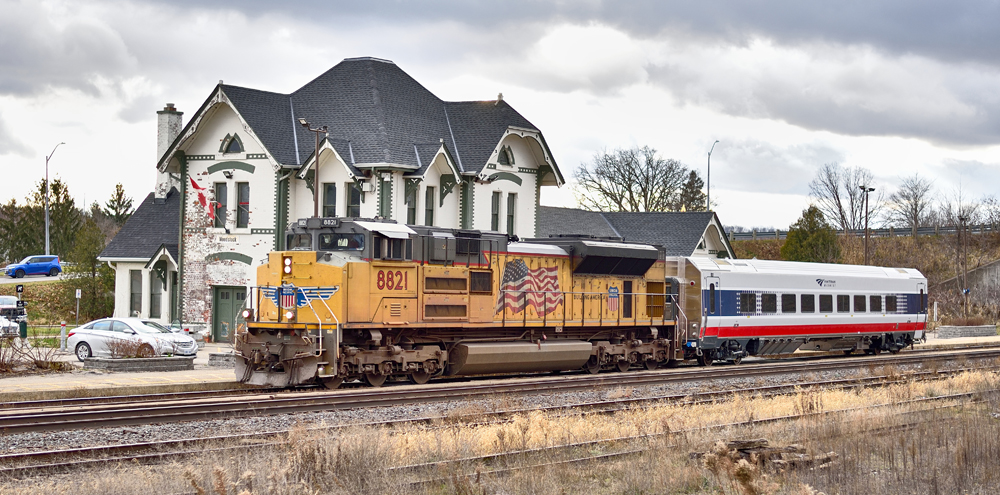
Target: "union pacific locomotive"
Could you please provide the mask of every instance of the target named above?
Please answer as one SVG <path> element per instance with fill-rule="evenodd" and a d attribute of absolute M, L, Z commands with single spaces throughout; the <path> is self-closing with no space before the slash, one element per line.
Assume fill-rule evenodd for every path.
<path fill-rule="evenodd" d="M 287 386 L 317 382 L 336 387 L 344 380 L 360 380 L 377 387 L 389 379 L 405 379 L 420 384 L 435 376 L 584 369 L 591 373 L 641 366 L 650 369 L 692 359 L 705 366 L 718 359 L 737 363 L 745 356 L 786 354 L 799 348 L 893 353 L 921 338 L 926 318 L 926 279 L 915 269 L 665 256 L 660 247 L 611 239 L 567 237 L 518 241 L 500 233 L 402 225 L 389 221 L 335 218 L 299 219 L 287 232 L 287 251 L 270 252 L 243 311 L 245 326 L 236 333 L 237 378 L 256 385 Z"/>

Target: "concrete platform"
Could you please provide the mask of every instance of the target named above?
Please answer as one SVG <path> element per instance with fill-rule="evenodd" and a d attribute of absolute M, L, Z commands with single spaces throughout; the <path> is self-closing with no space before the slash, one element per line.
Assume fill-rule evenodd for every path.
<path fill-rule="evenodd" d="M 195 370 L 164 372 L 137 372 L 125 373 L 94 370 L 83 370 L 82 365 L 74 355 L 67 353 L 61 354 L 59 359 L 73 364 L 76 368 L 73 372 L 3 378 L 0 374 L 0 394 L 9 393 L 19 393 L 71 391 L 75 389 L 108 389 L 108 393 L 116 393 L 113 389 L 122 388 L 121 393 L 130 393 L 124 389 L 142 388 L 145 393 L 152 393 L 156 387 L 177 387 L 182 386 L 195 387 L 228 388 L 227 385 L 238 386 L 233 368 L 209 366 L 209 355 L 215 353 L 227 353 L 233 351 L 229 344 L 207 344 L 204 348 L 200 349 L 194 362 Z M 1000 346 L 1000 336 L 940 339 L 929 333 L 927 343 L 914 345 L 915 349 L 945 349 L 972 345 L 993 346 Z"/>

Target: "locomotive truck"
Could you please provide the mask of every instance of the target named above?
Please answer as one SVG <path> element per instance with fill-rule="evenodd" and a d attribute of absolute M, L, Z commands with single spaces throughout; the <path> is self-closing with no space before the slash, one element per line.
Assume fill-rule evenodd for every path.
<path fill-rule="evenodd" d="M 310 218 L 295 222 L 286 234 L 286 250 L 272 252 L 260 268 L 242 314 L 244 321 L 235 335 L 237 379 L 254 385 L 289 386 L 319 382 L 331 387 L 354 379 L 378 387 L 389 379 L 425 383 L 434 376 L 580 370 L 592 373 L 641 367 L 652 369 L 689 360 L 705 365 L 721 360 L 738 363 L 746 356 L 787 354 L 799 348 L 869 352 L 898 351 L 921 337 L 926 319 L 926 280 L 916 269 L 666 256 L 659 246 L 586 236 L 520 240 L 492 232 L 401 225 L 384 219 Z"/>

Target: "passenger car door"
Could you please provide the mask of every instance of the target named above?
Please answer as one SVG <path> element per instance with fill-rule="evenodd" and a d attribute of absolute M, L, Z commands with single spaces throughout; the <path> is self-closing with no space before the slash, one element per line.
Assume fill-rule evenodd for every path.
<path fill-rule="evenodd" d="M 86 341 L 90 346 L 94 356 L 105 356 L 109 355 L 109 349 L 107 345 L 107 341 L 112 338 L 112 320 L 102 320 L 93 323 L 87 330 L 88 336 L 82 340 Z"/>
<path fill-rule="evenodd" d="M 703 295 L 704 299 L 703 304 L 703 335 L 710 336 L 714 336 L 719 334 L 719 327 L 722 325 L 721 300 L 722 293 L 720 285 L 720 281 L 718 277 L 706 277 L 705 279 Z"/>
<path fill-rule="evenodd" d="M 43 257 L 36 256 L 29 259 L 24 269 L 26 274 L 32 275 L 35 274 L 40 274 L 44 263 L 42 263 Z"/>

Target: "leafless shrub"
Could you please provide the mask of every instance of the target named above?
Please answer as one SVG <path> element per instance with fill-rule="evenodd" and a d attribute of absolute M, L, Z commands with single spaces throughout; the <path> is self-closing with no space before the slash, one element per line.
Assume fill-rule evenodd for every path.
<path fill-rule="evenodd" d="M 117 338 L 108 340 L 106 344 L 110 353 L 112 358 L 127 358 L 148 357 L 152 357 L 151 347 L 140 340 L 136 338 L 130 338 L 120 339 Z"/>

